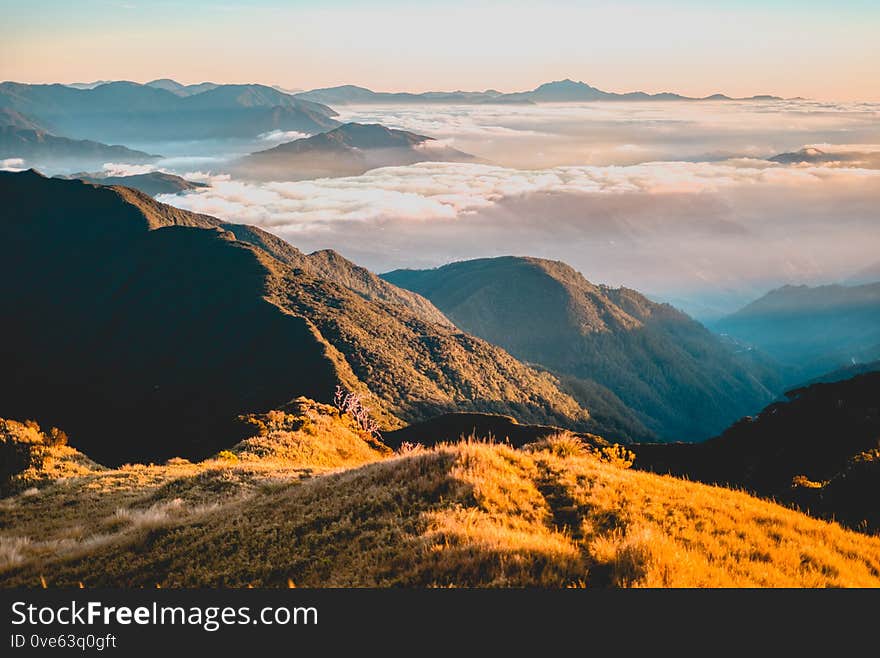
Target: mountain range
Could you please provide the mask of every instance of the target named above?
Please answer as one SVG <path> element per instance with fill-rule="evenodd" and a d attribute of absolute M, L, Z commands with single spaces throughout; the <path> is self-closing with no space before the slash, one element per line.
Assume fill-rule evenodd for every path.
<path fill-rule="evenodd" d="M 789 285 L 773 290 L 734 313 L 712 324 L 713 329 L 734 339 L 742 344 L 756 348 L 776 360 L 789 371 L 784 375 L 788 385 L 794 385 L 848 365 L 880 359 L 880 282 L 855 286 L 829 285 L 815 287 Z"/>
<path fill-rule="evenodd" d="M 618 93 L 602 91 L 583 82 L 566 79 L 543 84 L 530 91 L 511 93 L 503 93 L 493 90 L 478 92 L 463 91 L 410 93 L 376 92 L 366 88 L 350 85 L 310 90 L 295 95 L 300 98 L 331 105 L 362 104 L 439 103 L 456 104 L 507 103 L 576 102 L 593 101 L 721 101 L 744 100 L 762 101 L 781 100 L 778 96 L 760 95 L 744 98 L 734 98 L 721 94 L 698 98 L 690 97 L 668 92 L 653 94 L 642 92 Z"/>
<path fill-rule="evenodd" d="M 620 423 L 613 438 L 647 439 L 656 436 L 668 440 L 702 440 L 720 431 L 740 416 L 756 411 L 774 398 L 775 374 L 738 358 L 725 344 L 703 326 L 669 305 L 654 303 L 634 290 L 595 285 L 564 263 L 533 258 L 505 257 L 453 263 L 433 270 L 399 270 L 382 275 L 386 280 L 428 298 L 457 326 L 502 347 L 524 361 L 542 366 L 562 378 L 567 390 L 599 417 L 603 409 Z"/>
<path fill-rule="evenodd" d="M 134 190 L 45 177 L 31 171 L 19 173 L 0 172 L 0 195 L 4 200 L 0 236 L 9 252 L 0 265 L 0 299 L 8 310 L 0 354 L 7 375 L 0 384 L 0 416 L 27 418 L 66 428 L 88 454 L 104 463 L 206 455 L 241 438 L 240 414 L 270 409 L 299 395 L 330 402 L 338 385 L 362 395 L 386 429 L 452 411 L 481 411 L 511 415 L 525 422 L 557 425 L 601 433 L 587 411 L 559 387 L 557 379 L 523 364 L 503 350 L 449 325 L 428 303 L 363 274 L 322 253 L 313 258 L 321 264 L 313 269 L 308 258 L 256 228 L 237 226 L 161 204 Z"/>
<path fill-rule="evenodd" d="M 219 138 L 247 138 L 275 130 L 315 133 L 336 127 L 335 112 L 326 106 L 295 97 L 264 85 L 218 85 L 183 95 L 179 90 L 121 81 L 98 85 L 90 89 L 77 89 L 58 84 L 32 85 L 9 82 L 0 83 L 0 107 L 17 112 L 37 122 L 52 132 L 73 138 L 128 143 Z"/>
<path fill-rule="evenodd" d="M 153 162 L 160 157 L 118 145 L 109 145 L 90 140 L 72 139 L 52 134 L 35 121 L 7 108 L 0 108 L 0 159 L 15 158 L 23 160 L 27 165 L 72 166 L 100 166 L 108 162 L 139 164 Z"/>
<path fill-rule="evenodd" d="M 405 131 L 388 128 L 379 124 L 347 123 L 339 127 L 313 136 L 284 143 L 270 149 L 254 153 L 240 160 L 233 168 L 243 177 L 265 177 L 285 180 L 358 175 L 376 167 L 408 165 L 424 161 L 457 162 L 474 162 L 475 157 L 447 146 L 430 137 Z"/>

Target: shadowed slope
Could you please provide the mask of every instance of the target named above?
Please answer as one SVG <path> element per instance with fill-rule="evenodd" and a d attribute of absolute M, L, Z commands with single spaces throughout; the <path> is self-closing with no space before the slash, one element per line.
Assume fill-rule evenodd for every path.
<path fill-rule="evenodd" d="M 47 178 L 31 171 L 18 174 L 0 173 L 0 193 L 7 211 L 0 221 L 0 235 L 10 252 L 0 265 L 0 300 L 10 310 L 0 354 L 12 374 L 0 382 L 0 414 L 68 427 L 75 444 L 100 461 L 151 460 L 177 454 L 201 456 L 240 439 L 237 415 L 275 407 L 300 394 L 328 402 L 337 383 L 365 394 L 386 427 L 459 409 L 508 413 L 527 421 L 583 428 L 589 414 L 558 388 L 553 377 L 531 370 L 500 349 L 450 327 L 422 320 L 405 306 L 373 302 L 307 269 L 289 265 L 219 227 L 219 220 L 166 206 L 135 190 Z"/>
<path fill-rule="evenodd" d="M 880 527 L 877 499 L 880 484 L 880 373 L 874 372 L 843 381 L 816 384 L 789 392 L 787 401 L 770 405 L 758 415 L 738 421 L 718 437 L 697 445 L 639 445 L 632 447 L 637 455 L 636 466 L 658 472 L 682 475 L 705 482 L 741 487 L 763 495 L 798 504 L 815 513 L 835 518 L 858 528 L 876 530 Z"/>

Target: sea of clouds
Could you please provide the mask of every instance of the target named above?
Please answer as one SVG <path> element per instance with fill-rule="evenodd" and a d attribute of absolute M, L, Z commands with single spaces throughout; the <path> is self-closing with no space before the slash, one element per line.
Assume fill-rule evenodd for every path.
<path fill-rule="evenodd" d="M 266 228 L 306 251 L 330 247 L 377 272 L 400 267 L 428 267 L 459 259 L 510 254 L 526 254 L 568 261 L 595 282 L 631 286 L 706 318 L 734 309 L 770 288 L 785 283 L 821 283 L 840 280 L 877 260 L 880 250 L 880 172 L 871 159 L 791 166 L 767 162 L 767 157 L 811 145 L 830 153 L 876 153 L 880 148 L 880 105 L 868 103 L 837 104 L 808 101 L 786 101 L 773 103 L 605 103 L 508 106 L 371 106 L 338 108 L 344 120 L 373 121 L 442 139 L 442 143 L 473 154 L 490 164 L 432 163 L 376 169 L 360 176 L 293 182 L 250 183 L 223 175 L 216 159 L 164 161 L 158 165 L 211 183 L 210 188 L 160 199 L 176 206 Z M 261 142 L 277 142 L 281 134 L 261 138 Z"/>

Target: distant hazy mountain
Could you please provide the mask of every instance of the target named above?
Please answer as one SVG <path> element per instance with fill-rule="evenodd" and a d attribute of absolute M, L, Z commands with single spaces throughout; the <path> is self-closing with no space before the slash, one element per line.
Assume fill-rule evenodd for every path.
<path fill-rule="evenodd" d="M 519 358 L 563 375 L 569 390 L 595 414 L 595 407 L 610 409 L 601 399 L 602 394 L 624 403 L 616 408 L 616 416 L 628 406 L 640 422 L 663 439 L 700 440 L 713 435 L 741 416 L 759 409 L 774 397 L 755 376 L 755 371 L 702 325 L 668 305 L 654 303 L 633 290 L 594 285 L 564 263 L 533 258 L 505 257 L 455 263 L 433 270 L 400 270 L 383 275 L 388 281 L 426 296 L 456 325 L 501 346 Z"/>
<path fill-rule="evenodd" d="M 77 140 L 51 134 L 42 128 L 40 124 L 9 108 L 0 108 L 0 159 L 21 158 L 28 166 L 49 167 L 84 166 L 100 166 L 107 162 L 130 163 L 146 163 L 156 160 L 159 156 L 138 151 L 117 145 L 109 145 L 89 140 Z"/>
<path fill-rule="evenodd" d="M 844 165 L 853 167 L 880 168 L 880 152 L 865 152 L 857 150 L 847 151 L 836 150 L 832 152 L 827 152 L 814 147 L 806 147 L 797 151 L 782 153 L 768 158 L 769 161 L 784 164 L 833 164 Z"/>
<path fill-rule="evenodd" d="M 368 299 L 304 263 L 297 266 L 278 259 L 254 242 L 241 239 L 221 221 L 161 204 L 136 190 L 87 184 L 77 180 L 47 179 L 32 171 L 16 174 L 0 172 L 0 237 L 6 253 L 0 261 L 0 301 L 5 309 L 0 355 L 6 377 L 0 378 L 0 417 L 31 418 L 68 429 L 73 443 L 104 463 L 129 460 L 158 461 L 175 455 L 204 456 L 226 446 L 243 430 L 237 420 L 240 413 L 272 409 L 302 394 L 330 402 L 337 384 L 361 393 L 387 428 L 457 410 L 508 414 L 525 422 L 588 429 L 589 413 L 559 388 L 555 378 L 527 367 L 500 348 L 449 326 L 426 321 L 403 304 Z M 261 232 L 244 226 L 244 238 Z"/>
<path fill-rule="evenodd" d="M 466 92 L 462 91 L 413 93 L 403 92 L 376 92 L 366 88 L 353 85 L 344 85 L 335 87 L 318 89 L 297 93 L 297 97 L 331 105 L 389 103 L 387 104 L 410 103 L 474 103 L 491 102 L 500 98 L 503 94 L 493 90 L 489 90 L 482 92 Z"/>
<path fill-rule="evenodd" d="M 267 150 L 254 153 L 242 159 L 235 168 L 243 175 L 272 178 L 282 176 L 286 179 L 352 175 L 356 175 L 377 167 L 405 165 L 428 161 L 466 162 L 476 160 L 473 156 L 446 146 L 432 138 L 401 130 L 390 129 L 379 124 L 348 123 L 333 130 L 310 137 L 288 142 Z"/>
<path fill-rule="evenodd" d="M 0 84 L 0 107 L 18 112 L 52 128 L 54 132 L 72 137 L 110 142 L 141 142 L 157 140 L 251 137 L 274 130 L 291 130 L 313 133 L 338 126 L 333 110 L 323 105 L 300 99 L 263 85 L 221 85 L 184 96 L 164 88 L 127 82 L 115 82 L 84 90 L 61 85 L 31 85 L 6 82 Z M 160 83 L 168 87 L 171 81 Z"/>
<path fill-rule="evenodd" d="M 827 285 L 818 287 L 798 286 L 786 286 L 772 291 L 733 314 L 713 324 L 714 329 L 758 348 L 792 369 L 792 384 L 812 378 L 841 367 L 857 363 L 872 361 L 880 358 L 880 283 L 858 286 Z"/>
<path fill-rule="evenodd" d="M 219 85 L 215 83 L 207 82 L 189 85 L 184 85 L 172 79 L 159 79 L 146 83 L 146 86 L 167 90 L 179 96 L 190 96 L 217 88 Z"/>
<path fill-rule="evenodd" d="M 716 94 L 703 98 L 694 98 L 672 93 L 649 94 L 644 92 L 616 93 L 603 91 L 584 83 L 567 79 L 543 84 L 530 91 L 505 94 L 494 90 L 475 92 L 458 91 L 450 92 L 398 93 L 376 92 L 366 88 L 350 85 L 312 90 L 298 94 L 297 97 L 332 105 L 356 104 L 443 103 L 527 103 L 550 102 L 577 102 L 607 100 L 642 101 L 689 100 L 723 101 L 736 100 L 781 100 L 777 96 L 760 95 L 742 99 L 735 99 L 722 94 Z"/>
<path fill-rule="evenodd" d="M 833 161 L 836 157 L 817 148 L 811 147 L 806 147 L 797 151 L 782 153 L 768 158 L 769 161 L 785 164 L 814 163 L 823 163 Z"/>
<path fill-rule="evenodd" d="M 162 194 L 175 194 L 180 192 L 208 187 L 205 183 L 190 181 L 176 175 L 160 172 L 153 172 L 123 176 L 107 176 L 100 173 L 88 173 L 82 172 L 60 177 L 68 179 L 78 179 L 96 184 L 112 186 L 119 185 L 139 190 L 151 196 Z"/>
<path fill-rule="evenodd" d="M 880 416 L 877 411 L 880 400 L 880 373 L 872 372 L 841 381 L 816 384 L 788 392 L 786 401 L 772 404 L 756 416 L 742 419 L 718 437 L 697 445 L 654 445 L 634 446 L 637 467 L 710 483 L 743 488 L 774 499 L 794 503 L 813 514 L 830 517 L 856 528 L 875 532 L 880 529 L 880 444 Z"/>

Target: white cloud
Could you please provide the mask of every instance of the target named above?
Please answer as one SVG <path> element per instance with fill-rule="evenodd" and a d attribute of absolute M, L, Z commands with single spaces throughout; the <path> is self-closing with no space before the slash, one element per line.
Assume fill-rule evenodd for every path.
<path fill-rule="evenodd" d="M 308 137 L 309 134 L 297 131 L 290 131 L 272 130 L 274 131 L 258 134 L 258 139 L 262 141 L 276 143 L 280 143 L 292 141 Z"/>
<path fill-rule="evenodd" d="M 880 182 L 880 173 L 870 170 L 853 169 L 844 171 L 819 167 L 789 168 L 762 161 L 741 160 L 729 163 L 699 163 L 665 162 L 619 167 L 558 167 L 540 170 L 520 170 L 488 165 L 452 163 L 423 163 L 411 166 L 374 169 L 360 176 L 303 181 L 251 184 L 215 176 L 188 174 L 190 178 L 212 181 L 212 188 L 163 199 L 180 207 L 219 216 L 232 221 L 260 223 L 277 228 L 301 231 L 310 224 L 348 221 L 371 222 L 377 221 L 450 219 L 490 207 L 503 199 L 536 194 L 618 194 L 622 193 L 707 195 L 736 186 L 760 185 L 782 188 L 819 184 L 825 181 L 871 178 Z"/>
<path fill-rule="evenodd" d="M 8 158 L 6 159 L 0 160 L 0 170 L 9 171 L 22 171 L 25 167 L 25 163 L 24 159 L 20 158 Z"/>

